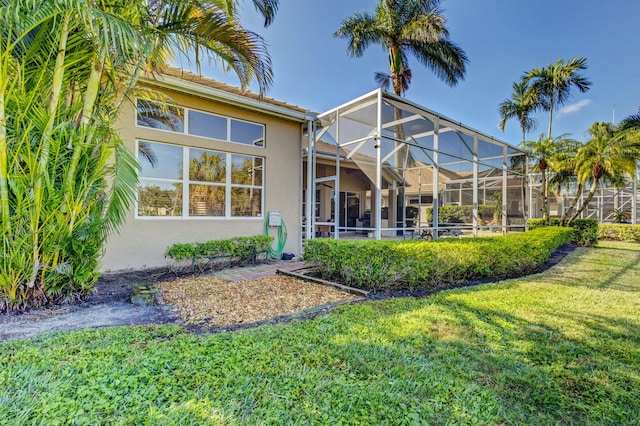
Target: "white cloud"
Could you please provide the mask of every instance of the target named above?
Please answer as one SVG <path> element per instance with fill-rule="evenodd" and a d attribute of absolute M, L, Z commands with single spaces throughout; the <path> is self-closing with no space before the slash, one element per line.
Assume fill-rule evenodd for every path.
<path fill-rule="evenodd" d="M 560 115 L 566 115 L 573 114 L 579 111 L 585 107 L 589 106 L 592 102 L 590 99 L 584 99 L 572 104 L 567 105 L 560 109 L 558 113 Z"/>

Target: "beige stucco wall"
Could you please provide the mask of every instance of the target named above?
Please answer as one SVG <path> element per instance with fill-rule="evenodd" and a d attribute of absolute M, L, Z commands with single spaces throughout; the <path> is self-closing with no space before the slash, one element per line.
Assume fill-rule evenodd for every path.
<path fill-rule="evenodd" d="M 136 127 L 134 106 L 127 106 L 123 111 L 119 125 L 119 133 L 133 152 L 137 139 L 169 143 L 263 157 L 265 161 L 264 202 L 263 211 L 265 215 L 272 210 L 280 210 L 288 231 L 288 237 L 284 251 L 298 254 L 300 250 L 301 232 L 300 166 L 301 162 L 301 128 L 299 123 L 251 111 L 224 105 L 214 101 L 177 93 L 166 92 L 174 101 L 182 106 L 264 124 L 265 128 L 265 147 L 263 148 L 140 127 Z M 193 242 L 263 234 L 265 221 L 261 218 L 248 218 L 228 220 L 216 219 L 135 218 L 134 206 L 132 206 L 120 234 L 110 236 L 102 262 L 102 271 L 152 268 L 168 264 L 163 254 L 168 246 L 177 242 Z M 270 234 L 276 236 L 275 227 Z"/>

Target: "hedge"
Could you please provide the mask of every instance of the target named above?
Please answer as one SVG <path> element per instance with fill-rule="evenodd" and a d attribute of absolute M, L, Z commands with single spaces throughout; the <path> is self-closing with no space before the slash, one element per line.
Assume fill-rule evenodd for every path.
<path fill-rule="evenodd" d="M 640 225 L 624 224 L 598 224 L 598 238 L 603 239 L 629 242 L 640 243 Z"/>
<path fill-rule="evenodd" d="M 592 246 L 597 244 L 598 236 L 598 221 L 594 219 L 575 219 L 571 227 L 574 231 L 574 236 L 572 241 L 577 244 L 584 246 Z M 547 226 L 545 219 L 535 218 L 537 219 L 529 219 L 529 229 L 535 229 L 541 227 Z M 550 226 L 560 226 L 560 218 L 550 218 Z"/>
<path fill-rule="evenodd" d="M 316 265 L 322 278 L 335 280 L 355 287 L 369 290 L 410 288 L 426 288 L 435 289 L 452 286 L 468 280 L 481 280 L 489 278 L 502 278 L 525 275 L 534 271 L 544 264 L 558 247 L 571 242 L 574 232 L 569 228 L 547 227 L 528 232 L 494 237 L 436 240 L 438 241 L 385 241 L 314 239 L 307 242 L 304 255 L 306 261 Z"/>
<path fill-rule="evenodd" d="M 266 259 L 266 254 L 272 243 L 274 237 L 263 235 L 257 235 L 246 237 L 236 237 L 229 239 L 214 240 L 206 242 L 184 243 L 177 243 L 168 247 L 165 253 L 165 257 L 171 259 L 176 262 L 178 266 L 189 263 L 192 269 L 197 268 L 201 270 L 222 264 L 226 266 L 230 264 L 241 264 L 254 263 Z"/>

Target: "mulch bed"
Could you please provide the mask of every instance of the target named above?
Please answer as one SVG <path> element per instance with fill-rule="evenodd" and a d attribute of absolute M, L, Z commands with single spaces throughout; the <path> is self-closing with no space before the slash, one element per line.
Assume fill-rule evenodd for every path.
<path fill-rule="evenodd" d="M 257 279 L 234 282 L 210 275 L 204 275 L 183 278 L 158 284 L 163 303 L 167 303 L 177 310 L 177 314 L 186 324 L 202 328 L 225 328 L 256 324 L 275 318 L 285 319 L 293 314 L 307 312 L 317 307 L 326 308 L 334 305 L 353 302 L 362 298 L 328 286 L 309 282 L 283 275 L 273 275 Z"/>

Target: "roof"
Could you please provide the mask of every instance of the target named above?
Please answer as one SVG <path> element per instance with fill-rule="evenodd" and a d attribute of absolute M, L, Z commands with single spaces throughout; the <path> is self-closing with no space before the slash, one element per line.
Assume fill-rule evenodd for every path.
<path fill-rule="evenodd" d="M 260 111 L 268 114 L 280 116 L 298 121 L 304 121 L 316 117 L 308 109 L 282 101 L 231 85 L 176 67 L 166 66 L 161 73 L 140 78 L 146 83 L 163 87 L 205 98 L 213 98 L 221 102 L 252 110 Z"/>

